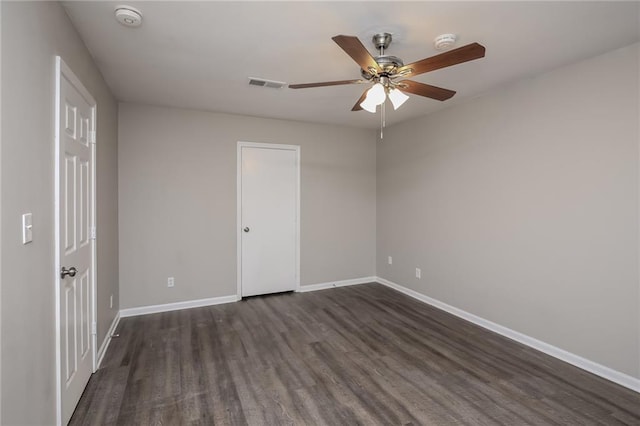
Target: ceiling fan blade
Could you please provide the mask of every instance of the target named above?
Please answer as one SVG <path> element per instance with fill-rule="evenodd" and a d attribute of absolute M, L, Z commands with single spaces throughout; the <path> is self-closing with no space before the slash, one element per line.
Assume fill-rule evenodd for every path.
<path fill-rule="evenodd" d="M 397 70 L 397 74 L 401 74 L 405 77 L 413 76 L 473 60 L 481 58 L 485 56 L 485 47 L 477 43 L 473 43 L 426 59 L 425 59 L 403 66 Z"/>
<path fill-rule="evenodd" d="M 373 57 L 364 46 L 357 37 L 342 35 L 338 35 L 331 38 L 364 70 L 368 71 L 372 69 L 377 72 L 383 71 Z"/>
<path fill-rule="evenodd" d="M 320 82 L 316 83 L 296 84 L 290 84 L 288 87 L 292 89 L 311 88 L 316 87 L 320 87 L 340 85 L 354 84 L 365 83 L 366 81 L 358 79 L 356 80 L 344 80 L 338 81 Z"/>
<path fill-rule="evenodd" d="M 366 97 L 368 90 L 368 89 L 363 92 L 363 93 L 355 104 L 351 110 L 352 111 L 359 111 L 363 109 L 360 104 L 363 102 Z"/>
<path fill-rule="evenodd" d="M 454 91 L 413 81 L 409 80 L 404 80 L 398 83 L 398 89 L 402 91 L 442 101 L 447 100 L 457 93 Z"/>

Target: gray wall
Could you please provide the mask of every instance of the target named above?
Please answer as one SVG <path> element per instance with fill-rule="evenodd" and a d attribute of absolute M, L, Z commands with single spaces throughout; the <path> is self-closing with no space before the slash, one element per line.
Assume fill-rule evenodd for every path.
<path fill-rule="evenodd" d="M 635 377 L 640 377 L 640 319 L 638 267 L 639 119 L 638 44 L 543 75 L 443 111 L 389 128 L 378 146 L 377 181 L 377 271 L 380 276 L 451 305 Z M 422 268 L 422 280 L 415 279 L 415 267 Z M 393 265 L 386 264 L 388 255 L 393 256 Z"/>
<path fill-rule="evenodd" d="M 2 424 L 53 424 L 55 417 L 54 239 L 54 131 L 55 55 L 60 55 L 97 100 L 97 151 L 98 199 L 97 205 L 98 229 L 98 344 L 104 339 L 108 327 L 118 308 L 117 209 L 117 106 L 87 50 L 58 2 L 1 2 L 2 100 L 1 217 L 2 293 L 1 310 L 2 342 L 1 353 L 2 371 L 1 390 Z M 27 245 L 21 245 L 20 224 L 21 213 L 33 212 L 34 242 Z M 109 310 L 108 299 L 113 292 L 116 303 L 113 310 Z"/>
<path fill-rule="evenodd" d="M 2 302 L 1 304 L 2 296 L 1 274 L 2 268 L 2 244 L 0 243 L 0 342 L 2 341 Z M 2 358 L 1 343 L 0 344 L 0 424 L 2 420 Z M 0 100 L 2 97 L 2 65 L 1 51 L 2 41 L 2 32 L 0 29 Z M 2 198 L 0 195 L 0 241 L 2 241 Z M 0 167 L 2 163 L 2 158 L 1 154 L 2 150 L 2 135 L 0 130 Z M 0 129 L 2 128 L 2 102 L 0 101 Z M 1 194 L 2 180 L 2 174 L 0 170 L 0 192 Z M 0 4 L 0 25 L 2 21 L 2 7 Z"/>
<path fill-rule="evenodd" d="M 119 195 L 121 308 L 126 308 L 230 295 L 236 295 L 236 153 L 238 141 L 292 144 L 301 146 L 301 284 L 306 285 L 375 275 L 375 139 L 373 131 L 341 127 L 129 104 L 119 104 Z M 168 276 L 175 276 L 175 288 L 166 288 Z"/>

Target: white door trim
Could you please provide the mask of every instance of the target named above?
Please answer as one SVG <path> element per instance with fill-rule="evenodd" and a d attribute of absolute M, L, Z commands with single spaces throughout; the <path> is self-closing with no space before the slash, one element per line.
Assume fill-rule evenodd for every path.
<path fill-rule="evenodd" d="M 60 127 L 60 118 L 62 113 L 60 109 L 61 93 L 61 78 L 66 78 L 91 106 L 92 110 L 91 141 L 91 160 L 92 164 L 91 183 L 92 194 L 91 199 L 91 227 L 96 230 L 96 137 L 97 103 L 90 93 L 66 64 L 60 56 L 56 56 L 55 65 L 55 117 L 54 140 L 55 144 L 54 157 L 55 166 L 54 171 L 54 246 L 54 266 L 55 310 L 56 373 L 56 425 L 62 425 L 61 366 L 60 306 L 60 241 L 60 163 L 59 158 L 61 154 Z M 91 299 L 92 336 L 91 340 L 92 364 L 92 371 L 96 372 L 97 353 L 96 355 L 97 338 L 95 326 L 97 322 L 97 302 L 96 298 L 97 278 L 96 239 L 91 237 L 92 286 Z"/>
<path fill-rule="evenodd" d="M 239 301 L 242 297 L 242 238 L 241 221 L 242 203 L 242 172 L 241 151 L 243 147 L 284 150 L 294 151 L 296 155 L 297 168 L 296 175 L 296 201 L 295 205 L 296 229 L 296 264 L 295 291 L 300 292 L 300 172 L 301 168 L 300 159 L 300 146 L 295 145 L 249 142 L 239 141 L 237 145 L 237 217 L 236 221 L 237 253 L 237 298 Z"/>

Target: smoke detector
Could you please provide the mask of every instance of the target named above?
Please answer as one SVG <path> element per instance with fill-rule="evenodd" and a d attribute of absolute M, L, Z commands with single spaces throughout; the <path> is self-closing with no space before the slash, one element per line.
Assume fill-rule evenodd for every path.
<path fill-rule="evenodd" d="M 264 87 L 271 88 L 280 89 L 286 86 L 287 84 L 288 83 L 259 78 L 249 77 L 249 85 Z"/>
<path fill-rule="evenodd" d="M 446 50 L 450 48 L 455 44 L 457 40 L 457 36 L 454 34 L 441 34 L 434 39 L 434 45 L 437 50 Z"/>
<path fill-rule="evenodd" d="M 115 16 L 118 21 L 123 25 L 130 27 L 137 27 L 141 25 L 142 21 L 142 13 L 138 10 L 130 6 L 120 5 L 115 8 Z"/>

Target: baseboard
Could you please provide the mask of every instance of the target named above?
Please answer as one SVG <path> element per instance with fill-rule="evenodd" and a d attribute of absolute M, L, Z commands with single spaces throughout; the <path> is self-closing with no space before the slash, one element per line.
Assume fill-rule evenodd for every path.
<path fill-rule="evenodd" d="M 353 279 L 320 283 L 309 285 L 301 286 L 298 292 L 307 292 L 327 289 L 332 288 L 362 284 L 369 283 L 377 281 L 377 277 L 373 276 L 365 277 Z"/>
<path fill-rule="evenodd" d="M 120 318 L 151 314 L 200 307 L 229 303 L 238 301 L 238 298 L 235 294 L 230 296 L 225 296 L 212 298 L 200 299 L 188 301 L 156 305 L 152 305 L 132 308 L 122 309 L 120 312 Z"/>
<path fill-rule="evenodd" d="M 640 379 L 633 377 L 577 355 L 516 331 L 500 325 L 425 295 L 380 277 L 376 277 L 375 281 L 423 302 L 487 329 L 568 363 L 582 369 L 627 388 L 640 393 Z"/>
<path fill-rule="evenodd" d="M 114 318 L 100 347 L 98 351 L 97 356 L 96 370 L 100 368 L 103 359 L 105 355 L 109 345 L 111 341 L 111 337 L 115 332 L 119 323 L 120 317 L 120 312 L 118 312 Z"/>
<path fill-rule="evenodd" d="M 241 299 L 236 295 L 227 296 L 164 304 L 122 309 L 120 312 L 120 318 L 136 316 L 185 309 L 208 306 L 227 303 L 235 302 Z M 375 276 L 361 278 L 337 281 L 301 286 L 298 292 L 305 292 L 345 286 L 376 282 Z"/>

